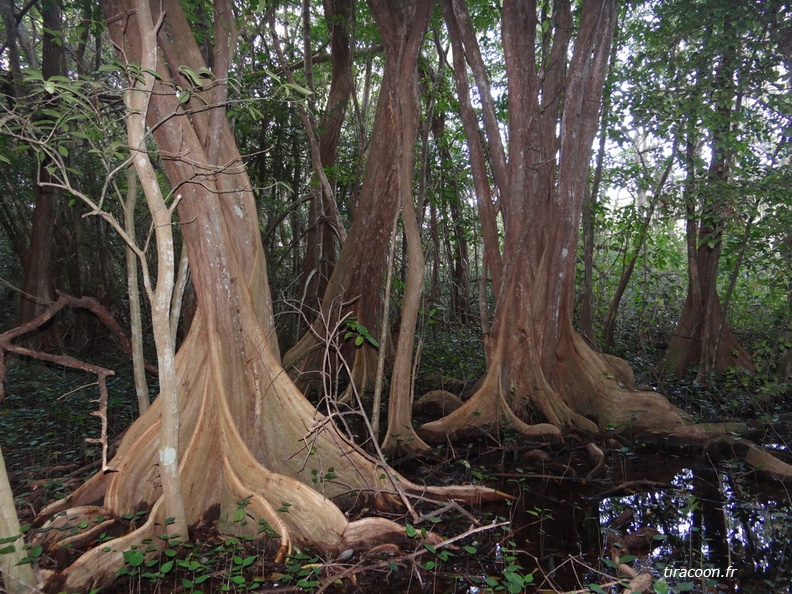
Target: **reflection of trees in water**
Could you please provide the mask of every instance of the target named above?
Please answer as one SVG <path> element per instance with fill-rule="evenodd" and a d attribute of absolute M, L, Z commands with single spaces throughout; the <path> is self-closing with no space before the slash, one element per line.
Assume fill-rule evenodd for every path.
<path fill-rule="evenodd" d="M 664 537 L 663 544 L 650 555 L 651 564 L 658 570 L 664 566 L 679 568 L 719 568 L 723 573 L 729 566 L 737 569 L 736 577 L 721 581 L 731 588 L 738 580 L 747 591 L 760 591 L 766 580 L 774 583 L 770 591 L 776 591 L 792 578 L 792 563 L 788 554 L 792 535 L 792 497 L 783 487 L 763 482 L 758 484 L 751 475 L 742 475 L 740 468 L 719 467 L 681 468 L 657 468 L 650 479 L 667 482 L 677 488 L 604 499 L 599 505 L 599 523 L 603 531 L 629 507 L 634 511 L 632 521 L 622 532 L 630 532 L 645 527 L 655 527 Z M 653 466 L 645 460 L 641 463 L 644 469 Z"/>

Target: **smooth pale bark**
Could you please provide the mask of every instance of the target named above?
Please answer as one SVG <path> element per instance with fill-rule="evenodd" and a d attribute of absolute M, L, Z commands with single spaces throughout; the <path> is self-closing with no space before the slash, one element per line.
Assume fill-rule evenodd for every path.
<path fill-rule="evenodd" d="M 431 451 L 431 447 L 418 437 L 412 424 L 413 389 L 412 372 L 413 352 L 416 326 L 424 282 L 425 264 L 420 233 L 411 191 L 412 171 L 412 158 L 405 158 L 402 173 L 402 218 L 407 248 L 408 266 L 404 291 L 400 325 L 392 375 L 388 412 L 388 426 L 382 449 L 385 453 L 393 454 L 401 450 L 416 453 L 427 453 Z M 405 146 L 409 146 L 409 142 L 405 138 Z"/>
<path fill-rule="evenodd" d="M 13 546 L 13 551 L 0 553 L 0 571 L 3 581 L 4 591 L 10 594 L 25 594 L 36 591 L 36 582 L 31 563 L 18 564 L 26 555 L 24 549 L 24 537 L 22 536 L 11 489 L 1 449 L 0 450 L 0 541 L 0 549 L 6 549 Z"/>
<path fill-rule="evenodd" d="M 185 295 L 190 281 L 189 262 L 186 248 L 182 245 L 181 255 L 173 291 L 170 314 L 170 327 L 173 344 L 177 345 L 178 328 L 180 319 L 182 316 L 182 311 Z"/>
<path fill-rule="evenodd" d="M 395 493 L 418 493 L 426 490 L 393 475 L 343 437 L 330 420 L 318 413 L 293 384 L 279 362 L 264 255 L 252 190 L 226 118 L 213 118 L 211 112 L 225 107 L 211 102 L 214 81 L 206 80 L 206 88 L 192 88 L 181 70 L 206 67 L 178 0 L 163 0 L 161 10 L 140 25 L 141 12 L 132 10 L 132 0 L 108 0 L 102 4 L 111 37 L 124 60 L 140 63 L 140 32 L 162 19 L 158 39 L 162 57 L 157 62 L 158 81 L 149 103 L 148 122 L 176 197 L 197 298 L 197 312 L 175 360 L 180 420 L 178 462 L 188 527 L 202 521 L 215 521 L 218 529 L 261 538 L 261 550 L 280 561 L 296 547 L 312 546 L 331 559 L 347 549 L 364 550 L 375 543 L 403 536 L 404 530 L 389 520 L 367 518 L 350 523 L 331 498 L 369 497 L 378 506 L 389 507 Z M 165 420 L 163 398 L 158 398 L 127 432 L 111 465 L 116 472 L 97 474 L 73 494 L 43 511 L 42 519 L 70 508 L 70 514 L 53 519 L 51 527 L 67 518 L 76 525 L 86 518 L 89 529 L 72 534 L 54 530 L 37 533 L 34 541 L 49 545 L 60 538 L 82 556 L 49 578 L 50 590 L 84 591 L 110 583 L 124 563 L 123 552 L 150 538 L 154 551 L 166 545 L 159 537 L 168 514 L 160 476 L 158 435 Z M 135 531 L 91 549 L 97 515 L 113 518 L 142 509 L 149 510 L 146 522 Z M 429 489 L 435 496 L 478 500 L 501 496 L 486 488 Z M 167 86 L 174 82 L 195 94 L 182 105 Z M 233 522 L 241 504 L 252 521 Z M 259 535 L 259 522 L 265 522 L 278 536 Z M 336 479 L 323 479 L 332 467 Z M 221 1 L 215 12 L 225 9 Z"/>
<path fill-rule="evenodd" d="M 157 30 L 149 5 L 149 0 L 134 0 L 134 9 L 138 16 L 140 38 L 141 74 L 135 78 L 131 89 L 127 93 L 127 133 L 134 166 L 144 192 L 151 215 L 156 238 L 157 260 L 156 288 L 148 274 L 144 275 L 144 282 L 151 304 L 153 334 L 157 353 L 160 391 L 161 415 L 158 450 L 159 466 L 167 525 L 165 529 L 169 535 L 185 540 L 188 536 L 184 497 L 178 463 L 180 419 L 175 362 L 175 344 L 171 329 L 170 316 L 175 274 L 174 242 L 171 224 L 173 211 L 166 203 L 146 145 L 146 119 L 154 87 L 158 60 Z"/>
<path fill-rule="evenodd" d="M 132 351 L 133 374 L 139 414 L 142 415 L 150 405 L 148 386 L 145 371 L 145 362 L 143 350 L 142 321 L 140 293 L 138 281 L 138 263 L 137 256 L 131 247 L 127 246 L 125 250 L 127 274 L 127 287 L 129 299 L 130 317 L 130 339 Z M 127 173 L 127 196 L 123 205 L 124 219 L 124 228 L 127 236 L 133 239 L 136 237 L 135 226 L 135 206 L 137 202 L 137 178 L 134 167 L 129 167 Z"/>

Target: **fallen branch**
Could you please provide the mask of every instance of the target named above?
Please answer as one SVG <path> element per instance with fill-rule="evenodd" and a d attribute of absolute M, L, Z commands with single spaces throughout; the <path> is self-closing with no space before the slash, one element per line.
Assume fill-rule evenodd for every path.
<path fill-rule="evenodd" d="M 100 418 L 101 422 L 100 438 L 86 438 L 86 442 L 102 445 L 102 472 L 113 471 L 108 465 L 107 405 L 108 401 L 107 377 L 116 374 L 113 370 L 83 362 L 68 355 L 57 355 L 33 350 L 13 344 L 12 340 L 42 326 L 51 319 L 62 309 L 68 305 L 87 309 L 96 315 L 116 338 L 125 352 L 131 357 L 131 345 L 118 324 L 101 304 L 95 299 L 90 297 L 76 298 L 61 294 L 56 302 L 49 307 L 43 313 L 32 320 L 0 335 L 0 400 L 4 399 L 7 374 L 4 357 L 4 351 L 11 352 L 28 357 L 95 374 L 99 391 L 98 409 L 90 414 Z"/>
<path fill-rule="evenodd" d="M 343 579 L 362 572 L 374 570 L 387 567 L 394 562 L 401 562 L 414 560 L 425 554 L 431 552 L 426 548 L 422 548 L 411 553 L 401 556 L 395 561 L 392 559 L 383 560 L 373 564 L 364 564 L 360 563 L 343 571 L 339 574 L 335 574 L 322 581 L 315 593 L 318 594 L 325 591 L 339 580 Z M 499 522 L 477 527 L 473 527 L 462 533 L 455 536 L 432 545 L 432 550 L 435 551 L 448 546 L 460 540 L 477 533 L 507 525 L 510 522 Z"/>
<path fill-rule="evenodd" d="M 92 373 L 96 373 L 101 368 L 90 365 L 64 355 L 53 355 L 15 346 L 11 341 L 46 324 L 51 319 L 62 309 L 67 306 L 90 310 L 112 334 L 125 354 L 132 360 L 132 347 L 120 326 L 110 314 L 95 298 L 89 297 L 77 298 L 60 293 L 58 299 L 53 303 L 39 316 L 0 335 L 0 356 L 5 350 L 29 357 L 54 363 Z M 4 399 L 7 374 L 4 359 L 0 357 L 0 400 Z M 156 366 L 145 362 L 146 370 L 155 375 L 158 373 Z"/>
<path fill-rule="evenodd" d="M 630 495 L 638 493 L 645 492 L 668 489 L 673 489 L 678 490 L 679 488 L 671 484 L 649 480 L 636 480 L 632 481 L 626 481 L 615 487 L 588 498 L 590 500 L 604 499 L 609 497 Z"/>

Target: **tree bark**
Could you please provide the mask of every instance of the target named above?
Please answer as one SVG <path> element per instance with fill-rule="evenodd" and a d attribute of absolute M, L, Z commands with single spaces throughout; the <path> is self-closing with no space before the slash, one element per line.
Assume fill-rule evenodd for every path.
<path fill-rule="evenodd" d="M 659 370 L 681 378 L 692 369 L 697 369 L 697 381 L 706 384 L 711 377 L 730 368 L 740 368 L 750 371 L 755 370 L 755 365 L 725 322 L 717 289 L 717 284 L 725 217 L 723 202 L 712 197 L 727 183 L 733 153 L 731 137 L 735 134 L 734 110 L 738 111 L 739 94 L 733 79 L 737 58 L 737 44 L 734 36 L 735 43 L 726 44 L 716 68 L 713 88 L 715 110 L 718 116 L 717 122 L 711 132 L 711 160 L 704 184 L 697 184 L 693 162 L 694 140 L 689 137 L 687 143 L 687 195 L 688 289 L 686 301 L 679 321 Z M 723 36 L 731 37 L 734 31 L 728 14 L 723 21 Z"/>
<path fill-rule="evenodd" d="M 173 538 L 187 538 L 187 521 L 182 480 L 179 470 L 180 432 L 181 416 L 178 397 L 178 381 L 175 364 L 175 344 L 170 317 L 176 269 L 172 225 L 173 205 L 169 207 L 166 203 L 146 145 L 146 120 L 156 81 L 155 74 L 158 64 L 157 28 L 147 0 L 133 0 L 139 26 L 140 58 L 141 75 L 134 80 L 126 95 L 127 105 L 127 131 L 132 161 L 144 192 L 152 216 L 157 257 L 157 274 L 155 287 L 149 274 L 144 275 L 144 281 L 151 304 L 153 334 L 157 353 L 160 390 L 161 420 L 158 447 L 159 468 L 164 504 L 164 512 L 169 520 L 165 528 L 166 533 Z"/>
<path fill-rule="evenodd" d="M 31 563 L 18 564 L 26 555 L 23 549 L 24 538 L 21 532 L 13 497 L 2 453 L 0 449 L 0 538 L 2 542 L 1 548 L 14 547 L 11 551 L 0 553 L 0 572 L 5 590 L 8 594 L 25 594 L 36 591 L 36 583 Z"/>
<path fill-rule="evenodd" d="M 330 34 L 332 62 L 332 78 L 325 111 L 319 125 L 319 166 L 325 170 L 334 167 L 338 144 L 347 106 L 354 87 L 352 75 L 353 61 L 349 38 L 349 30 L 354 20 L 355 0 L 323 0 L 324 11 Z M 321 298 L 324 294 L 335 266 L 339 233 L 344 229 L 335 229 L 340 221 L 334 192 L 328 192 L 329 186 L 321 185 L 312 195 L 309 210 L 309 225 L 305 235 L 306 248 L 301 270 L 298 294 L 300 301 L 300 314 L 309 324 L 314 322 L 320 307 Z M 306 55 L 306 65 L 310 60 L 310 56 Z"/>
<path fill-rule="evenodd" d="M 442 4 L 456 62 L 464 54 L 476 80 L 505 234 L 502 253 L 488 258 L 488 263 L 501 261 L 488 371 L 480 390 L 461 407 L 446 417 L 421 427 L 417 433 L 427 441 L 438 441 L 493 425 L 520 431 L 537 439 L 560 439 L 560 428 L 570 427 L 592 434 L 605 427 L 619 427 L 621 431 L 683 424 L 684 416 L 661 396 L 625 390 L 631 374 L 624 362 L 593 351 L 572 327 L 576 248 L 592 143 L 595 136 L 615 17 L 615 3 L 610 0 L 584 2 L 569 62 L 573 20 L 569 1 L 557 0 L 553 3 L 552 26 L 548 26 L 540 42 L 524 32 L 537 30 L 537 7 L 533 1 L 507 0 L 503 5 L 501 28 L 508 85 L 508 147 L 503 147 L 489 85 L 472 23 L 463 0 L 444 0 Z M 481 151 L 480 136 L 466 99 L 465 74 L 456 67 L 456 83 L 471 156 Z M 492 201 L 479 208 L 483 223 L 496 206 Z M 492 254 L 499 253 L 484 225 L 486 249 Z M 544 49 L 538 57 L 536 47 Z"/>
<path fill-rule="evenodd" d="M 322 341 L 328 343 L 335 338 L 327 335 L 327 330 L 336 328 L 338 320 L 351 316 L 374 336 L 379 334 L 383 282 L 392 223 L 400 205 L 403 180 L 402 169 L 408 163 L 412 167 L 412 144 L 415 140 L 418 120 L 418 103 L 416 72 L 418 55 L 427 31 L 433 2 L 414 1 L 388 4 L 382 0 L 370 0 L 370 6 L 383 42 L 385 57 L 385 65 L 362 186 L 349 232 L 323 298 L 320 319 L 284 357 L 284 365 L 298 380 L 298 386 L 307 387 L 321 369 Z M 342 356 L 348 361 L 353 361 L 351 382 L 359 390 L 368 388 L 374 378 L 375 352 L 367 343 L 357 349 L 351 340 L 342 346 Z"/>
<path fill-rule="evenodd" d="M 30 239 L 23 266 L 22 296 L 20 300 L 17 316 L 17 325 L 21 325 L 35 318 L 55 299 L 54 274 L 53 266 L 55 245 L 54 240 L 54 230 L 61 192 L 49 184 L 52 180 L 46 168 L 52 163 L 46 158 L 43 163 L 38 163 L 39 170 L 38 177 L 40 182 L 35 187 L 36 202 L 32 223 Z M 42 47 L 42 75 L 45 81 L 54 76 L 62 76 L 66 74 L 65 56 L 59 33 L 62 29 L 60 6 L 52 1 L 41 8 L 44 29 Z M 52 326 L 45 330 L 44 340 L 52 345 L 57 344 L 60 339 Z M 28 343 L 35 349 L 41 348 L 41 334 L 27 339 Z"/>
<path fill-rule="evenodd" d="M 132 351 L 133 374 L 139 414 L 142 415 L 150 405 L 150 399 L 145 370 L 145 362 L 143 348 L 143 334 L 141 304 L 138 276 L 138 263 L 136 254 L 131 247 L 127 246 L 125 250 L 125 254 L 127 273 L 127 289 L 129 298 L 130 320 L 130 339 Z M 124 228 L 128 236 L 134 240 L 136 236 L 135 227 L 135 206 L 137 202 L 137 176 L 133 167 L 129 166 L 127 173 L 127 197 L 123 204 L 124 220 Z"/>
<path fill-rule="evenodd" d="M 312 545 L 331 557 L 347 549 L 365 549 L 373 541 L 404 533 L 391 521 L 369 518 L 350 523 L 330 499 L 373 489 L 381 506 L 391 499 L 381 491 L 419 492 L 420 488 L 381 470 L 384 466 L 363 453 L 341 435 L 330 420 L 319 415 L 288 378 L 278 360 L 266 267 L 252 190 L 226 118 L 213 118 L 211 112 L 225 107 L 212 101 L 214 78 L 198 89 L 181 75 L 186 67 L 196 71 L 206 66 L 178 0 L 164 0 L 143 23 L 131 0 L 108 0 L 102 4 L 111 37 L 121 57 L 131 65 L 140 62 L 141 28 L 150 30 L 161 21 L 158 38 L 161 54 L 157 64 L 158 79 L 150 99 L 148 122 L 174 191 L 197 296 L 196 316 L 175 360 L 180 418 L 178 462 L 188 526 L 216 518 L 219 529 L 259 538 L 259 522 L 265 522 L 278 536 L 265 536 L 261 547 L 281 560 L 296 546 Z M 164 420 L 162 398 L 158 398 L 127 432 L 111 464 L 114 472 L 97 474 L 72 495 L 42 511 L 42 519 L 71 508 L 68 518 L 95 518 L 97 513 L 111 519 L 143 509 L 150 510 L 144 524 L 133 532 L 85 551 L 94 539 L 91 528 L 73 535 L 54 530 L 39 533 L 36 538 L 47 545 L 63 534 L 73 550 L 84 552 L 72 565 L 51 576 L 49 590 L 86 591 L 109 583 L 124 564 L 123 552 L 149 538 L 155 551 L 166 544 L 159 536 L 167 517 L 160 477 L 157 436 Z M 444 488 L 435 492 L 440 497 L 487 498 L 499 495 L 487 489 Z M 171 84 L 193 91 L 190 99 L 180 104 Z M 233 521 L 242 500 L 251 522 Z M 230 7 L 222 1 L 215 5 L 216 14 Z M 331 467 L 338 479 L 323 478 Z M 48 525 L 57 527 L 66 515 Z M 280 511 L 287 502 L 289 514 Z"/>

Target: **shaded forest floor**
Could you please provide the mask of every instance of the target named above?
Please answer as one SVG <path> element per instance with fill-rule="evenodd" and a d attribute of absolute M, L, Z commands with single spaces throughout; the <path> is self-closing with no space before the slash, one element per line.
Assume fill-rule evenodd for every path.
<path fill-rule="evenodd" d="M 400 459 L 391 463 L 410 479 L 433 484 L 483 483 L 511 494 L 514 500 L 475 509 L 416 501 L 417 521 L 403 513 L 388 516 L 406 525 L 413 547 L 382 546 L 360 557 L 323 558 L 310 551 L 298 551 L 284 563 L 274 563 L 263 554 L 261 542 L 219 535 L 209 525 L 195 529 L 192 546 L 167 550 L 161 559 L 146 564 L 141 551 L 128 551 L 126 572 L 109 592 L 327 591 L 332 592 L 532 592 L 613 592 L 644 574 L 651 592 L 780 592 L 792 588 L 792 557 L 787 550 L 792 539 L 792 497 L 783 485 L 760 481 L 742 466 L 727 459 L 716 460 L 647 448 L 640 443 L 610 441 L 604 468 L 592 476 L 585 442 L 530 448 L 517 438 L 482 436 L 481 440 L 439 447 L 431 460 Z M 93 415 L 98 390 L 87 376 L 36 363 L 11 365 L 6 400 L 0 404 L 0 439 L 23 525 L 28 523 L 47 502 L 64 496 L 99 468 L 100 446 L 86 445 L 85 437 L 98 437 L 99 419 Z M 701 421 L 748 420 L 768 426 L 764 446 L 783 457 L 789 457 L 792 431 L 790 407 L 783 394 L 757 389 L 741 376 L 734 376 L 707 390 L 686 381 L 664 385 L 663 392 Z M 116 376 L 109 379 L 109 439 L 119 437 L 136 416 L 136 402 L 127 364 L 117 363 Z M 42 550 L 29 550 L 30 558 L 45 567 L 53 563 Z M 427 389 L 441 387 L 436 373 L 421 378 Z M 351 517 L 382 513 L 362 507 L 349 511 Z M 141 515 L 127 518 L 130 527 L 142 521 Z M 444 540 L 466 534 L 464 538 L 441 544 Z"/>

